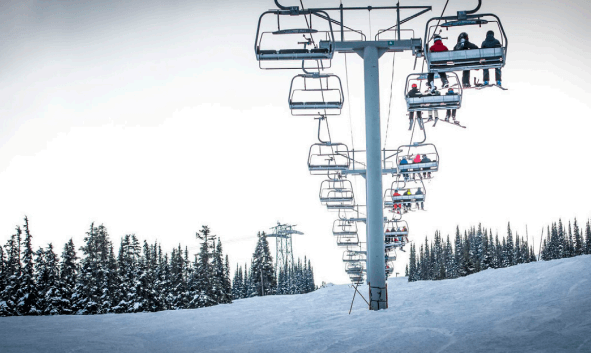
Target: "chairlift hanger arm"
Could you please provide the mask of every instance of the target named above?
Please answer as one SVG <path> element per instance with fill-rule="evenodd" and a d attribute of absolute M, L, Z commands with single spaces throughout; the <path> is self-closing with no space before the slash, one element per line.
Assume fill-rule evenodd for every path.
<path fill-rule="evenodd" d="M 377 37 L 382 33 L 386 32 L 403 24 L 426 13 L 426 12 L 431 11 L 431 8 L 427 8 L 429 9 L 424 9 L 421 11 L 402 20 L 398 23 L 386 29 L 378 31 L 375 37 L 377 41 Z"/>
<path fill-rule="evenodd" d="M 480 8 L 482 4 L 482 0 L 478 0 L 478 4 L 476 8 L 472 10 L 468 11 L 465 11 L 466 14 L 473 14 L 477 12 Z"/>

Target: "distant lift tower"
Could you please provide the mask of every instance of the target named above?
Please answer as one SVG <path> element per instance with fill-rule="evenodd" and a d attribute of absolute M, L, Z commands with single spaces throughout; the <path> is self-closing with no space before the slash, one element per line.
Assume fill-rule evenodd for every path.
<path fill-rule="evenodd" d="M 292 243 L 292 234 L 297 234 L 301 235 L 305 233 L 295 230 L 296 225 L 280 224 L 282 223 L 277 222 L 277 226 L 271 227 L 272 233 L 267 235 L 267 237 L 272 237 L 276 238 L 276 265 L 275 270 L 277 274 L 279 264 L 286 267 L 291 268 L 294 262 L 293 258 Z"/>

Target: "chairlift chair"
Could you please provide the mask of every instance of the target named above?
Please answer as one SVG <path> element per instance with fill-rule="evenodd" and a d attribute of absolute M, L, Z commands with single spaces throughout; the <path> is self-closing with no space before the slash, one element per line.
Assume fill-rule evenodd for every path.
<path fill-rule="evenodd" d="M 410 179 L 407 174 L 420 173 L 432 173 L 438 171 L 439 163 L 439 155 L 437 149 L 434 144 L 420 144 L 418 145 L 404 145 L 397 148 L 402 152 L 396 157 L 398 174 L 406 175 L 404 179 Z M 415 163 L 413 161 L 418 154 L 421 158 L 421 162 Z M 407 164 L 402 164 L 403 160 L 406 160 Z M 424 158 L 426 155 L 427 159 Z"/>
<path fill-rule="evenodd" d="M 384 200 L 384 208 L 392 209 L 396 210 L 397 209 L 401 211 L 404 209 L 404 205 L 409 205 L 409 210 L 424 210 L 424 208 L 420 208 L 415 205 L 420 204 L 425 204 L 427 191 L 422 181 L 419 183 L 415 182 L 411 184 L 409 183 L 413 187 L 409 187 L 405 183 L 404 187 L 398 187 L 395 180 L 392 186 L 392 188 L 385 191 Z M 395 193 L 401 194 L 395 196 Z M 410 194 L 407 193 L 410 189 Z"/>
<path fill-rule="evenodd" d="M 385 235 L 386 238 L 391 237 L 408 237 L 409 230 L 407 222 L 403 220 L 387 220 L 384 225 Z"/>
<path fill-rule="evenodd" d="M 337 246 L 351 247 L 352 246 L 359 246 L 359 240 L 357 235 L 353 236 L 347 235 L 341 235 L 337 237 Z"/>
<path fill-rule="evenodd" d="M 319 194 L 320 202 L 327 205 L 329 204 L 350 203 L 354 203 L 354 198 L 352 182 L 346 179 L 330 179 L 322 181 Z"/>
<path fill-rule="evenodd" d="M 449 95 L 444 91 L 438 95 L 430 94 L 422 94 L 418 97 L 409 97 L 408 94 L 411 89 L 413 83 L 416 83 L 420 87 L 422 82 L 427 80 L 427 74 L 423 73 L 424 74 L 417 73 L 408 75 L 404 94 L 406 98 L 408 112 L 457 109 L 460 109 L 462 100 L 463 92 L 461 82 L 457 74 L 452 72 L 448 76 L 450 83 L 453 82 L 450 87 L 454 86 L 456 90 L 453 95 Z M 437 73 L 434 78 L 439 78 Z"/>
<path fill-rule="evenodd" d="M 333 222 L 333 235 L 339 237 L 337 236 L 342 236 L 357 237 L 358 233 L 357 223 L 352 221 L 338 219 Z"/>
<path fill-rule="evenodd" d="M 457 16 L 449 16 L 432 18 L 426 23 L 424 49 L 427 66 L 429 72 L 446 72 L 470 70 L 488 69 L 501 68 L 505 66 L 507 54 L 508 40 L 500 19 L 495 14 L 468 14 L 459 12 Z M 452 45 L 449 51 L 441 52 L 429 52 L 430 41 L 434 34 L 438 25 L 431 22 L 439 23 L 439 27 L 447 29 L 468 26 L 481 26 L 496 23 L 498 30 L 495 34 L 500 33 L 499 41 L 501 42 L 501 48 L 490 48 L 452 51 L 454 44 Z"/>
<path fill-rule="evenodd" d="M 285 10 L 271 10 L 263 13 L 259 18 L 254 48 L 259 67 L 263 69 L 322 69 L 330 67 L 334 52 L 334 34 L 330 17 L 326 12 L 322 11 L 299 10 L 295 11 Z M 325 42 L 322 47 L 319 46 L 320 42 Z"/>
<path fill-rule="evenodd" d="M 357 262 L 363 261 L 364 257 L 359 253 L 353 250 L 347 250 L 343 252 L 343 254 L 342 261 L 346 263 Z"/>
<path fill-rule="evenodd" d="M 362 283 L 364 282 L 364 278 L 363 275 L 349 275 L 349 277 L 351 281 L 353 284 Z"/>
<path fill-rule="evenodd" d="M 345 144 L 339 143 L 324 142 L 322 143 L 315 143 L 310 147 L 308 161 L 308 169 L 312 175 L 320 175 L 324 174 L 333 175 L 338 174 L 349 169 L 350 163 L 349 152 L 348 148 Z"/>
<path fill-rule="evenodd" d="M 355 262 L 357 263 L 351 262 L 353 263 L 347 263 L 345 267 L 345 271 L 347 274 L 358 275 L 362 275 L 365 270 L 363 264 L 360 262 Z"/>
<path fill-rule="evenodd" d="M 321 116 L 340 115 L 344 102 L 344 97 L 342 85 L 340 78 L 333 74 L 322 74 L 315 73 L 311 74 L 300 74 L 293 77 L 291 82 L 288 102 L 293 116 Z"/>

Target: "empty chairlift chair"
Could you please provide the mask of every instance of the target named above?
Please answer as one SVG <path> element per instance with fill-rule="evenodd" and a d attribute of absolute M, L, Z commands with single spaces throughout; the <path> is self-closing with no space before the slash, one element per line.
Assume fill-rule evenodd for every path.
<path fill-rule="evenodd" d="M 450 83 L 450 87 L 454 87 L 454 94 L 446 94 L 446 91 L 442 92 L 438 95 L 429 93 L 421 93 L 420 96 L 414 97 L 409 97 L 409 92 L 412 88 L 412 84 L 417 84 L 417 86 L 422 87 L 422 82 L 427 83 L 427 74 L 412 74 L 408 76 L 405 90 L 405 94 L 408 112 L 455 109 L 460 109 L 462 100 L 463 92 L 461 82 L 457 74 L 452 73 L 447 76 Z M 440 78 L 436 74 L 435 79 Z"/>
<path fill-rule="evenodd" d="M 356 263 L 347 263 L 345 267 L 345 272 L 350 275 L 362 276 L 365 270 L 363 265 L 360 261 Z"/>
<path fill-rule="evenodd" d="M 330 67 L 331 61 L 334 54 L 334 35 L 330 18 L 326 12 L 320 11 L 299 10 L 295 11 L 283 10 L 271 10 L 263 13 L 259 19 L 255 42 L 255 53 L 261 69 L 322 69 Z M 321 49 L 320 42 L 324 42 Z"/>
<path fill-rule="evenodd" d="M 359 240 L 357 235 L 341 235 L 337 236 L 337 246 L 346 247 L 360 246 L 359 245 Z"/>
<path fill-rule="evenodd" d="M 319 116 L 340 115 L 344 102 L 344 98 L 341 80 L 338 76 L 331 74 L 322 74 L 315 73 L 311 74 L 300 74 L 293 77 L 290 87 L 289 101 L 288 100 L 292 115 L 301 116 Z"/>
<path fill-rule="evenodd" d="M 358 233 L 357 223 L 352 221 L 338 219 L 333 222 L 333 235 L 339 237 L 337 236 L 350 237 L 357 237 Z"/>
<path fill-rule="evenodd" d="M 351 181 L 344 179 L 329 179 L 322 182 L 321 185 L 319 197 L 322 204 L 326 205 L 328 209 L 351 209 L 355 207 L 355 202 L 352 185 Z"/>
<path fill-rule="evenodd" d="M 315 143 L 310 147 L 308 161 L 308 169 L 312 175 L 335 175 L 349 169 L 350 163 L 349 151 L 347 146 L 341 143 L 333 143 L 327 142 L 325 143 Z"/>
<path fill-rule="evenodd" d="M 353 250 L 346 250 L 343 254 L 342 261 L 346 263 L 364 261 L 365 259 L 360 252 Z"/>
<path fill-rule="evenodd" d="M 456 16 L 436 17 L 429 20 L 426 25 L 424 47 L 425 56 L 429 72 L 444 72 L 500 68 L 504 67 L 506 62 L 508 42 L 506 34 L 499 18 L 493 14 L 459 14 Z M 464 50 L 460 50 L 454 51 L 453 48 L 456 44 L 456 38 L 452 37 L 465 31 L 469 33 L 472 42 L 479 46 L 479 42 L 475 39 L 484 40 L 486 31 L 490 29 L 497 29 L 494 34 L 501 43 L 501 47 L 497 48 L 491 48 Z M 428 48 L 433 43 L 430 42 L 437 27 L 439 21 L 439 27 L 445 28 L 450 35 L 449 42 L 444 43 L 449 49 L 449 51 L 439 52 L 429 52 Z M 471 31 L 472 27 L 478 29 L 478 31 Z"/>

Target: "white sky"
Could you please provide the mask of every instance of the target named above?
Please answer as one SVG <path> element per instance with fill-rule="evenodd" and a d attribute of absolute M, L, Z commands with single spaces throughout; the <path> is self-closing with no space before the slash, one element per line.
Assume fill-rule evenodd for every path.
<path fill-rule="evenodd" d="M 115 243 L 127 232 L 152 242 L 158 239 L 167 251 L 179 243 L 196 248 L 195 232 L 205 223 L 221 238 L 232 263 L 250 261 L 258 231 L 272 227 L 277 221 L 295 224 L 306 234 L 293 239 L 296 256 L 309 255 L 316 270 L 316 280 L 343 283 L 348 280 L 331 229 L 336 214 L 329 213 L 317 200 L 322 177 L 309 176 L 306 165 L 308 148 L 316 140 L 316 122 L 310 118 L 290 116 L 286 101 L 291 78 L 297 71 L 259 71 L 252 48 L 259 14 L 274 6 L 272 1 L 165 1 L 90 2 L 7 1 L 0 5 L 1 46 L 0 67 L 0 244 L 6 241 L 26 214 L 30 220 L 36 247 L 52 241 L 59 250 L 71 236 L 78 248 L 91 222 L 104 223 Z M 441 157 L 441 170 L 428 186 L 427 212 L 407 216 L 413 240 L 422 241 L 439 229 L 445 235 L 480 222 L 504 235 L 508 220 L 519 234 L 539 238 L 542 227 L 560 218 L 586 220 L 591 214 L 588 200 L 591 193 L 585 157 L 590 149 L 590 104 L 589 43 L 591 3 L 585 0 L 573 0 L 568 4 L 548 0 L 536 1 L 535 9 L 521 2 L 500 0 L 484 2 L 481 12 L 494 12 L 501 18 L 509 37 L 508 62 L 502 78 L 509 91 L 494 89 L 467 92 L 457 118 L 469 128 L 465 130 L 442 124 L 428 131 L 428 141 L 436 144 Z M 410 136 L 402 93 L 405 77 L 413 71 L 414 56 L 397 54 L 388 149 L 408 142 Z M 349 54 L 348 63 L 353 140 L 355 148 L 364 149 L 362 61 Z M 392 53 L 381 58 L 382 136 L 386 132 Z M 333 141 L 352 144 L 348 109 L 330 122 Z M 433 5 L 433 11 L 409 23 L 422 37 L 426 20 L 441 13 L 445 0 L 404 2 L 400 5 Z M 368 32 L 368 13 L 347 14 L 346 20 Z M 446 14 L 475 7 L 475 1 L 451 0 Z M 338 54 L 330 71 L 345 80 L 344 56 Z M 378 12 L 372 11 L 372 34 L 387 24 Z M 346 6 L 385 5 L 392 1 L 344 1 Z M 338 6 L 338 0 L 317 0 L 314 6 Z M 407 254 L 402 254 L 395 270 L 403 272 Z M 471 34 L 471 40 L 479 45 L 484 38 Z M 358 197 L 363 179 L 354 180 Z M 456 41 L 450 35 L 449 48 Z"/>

